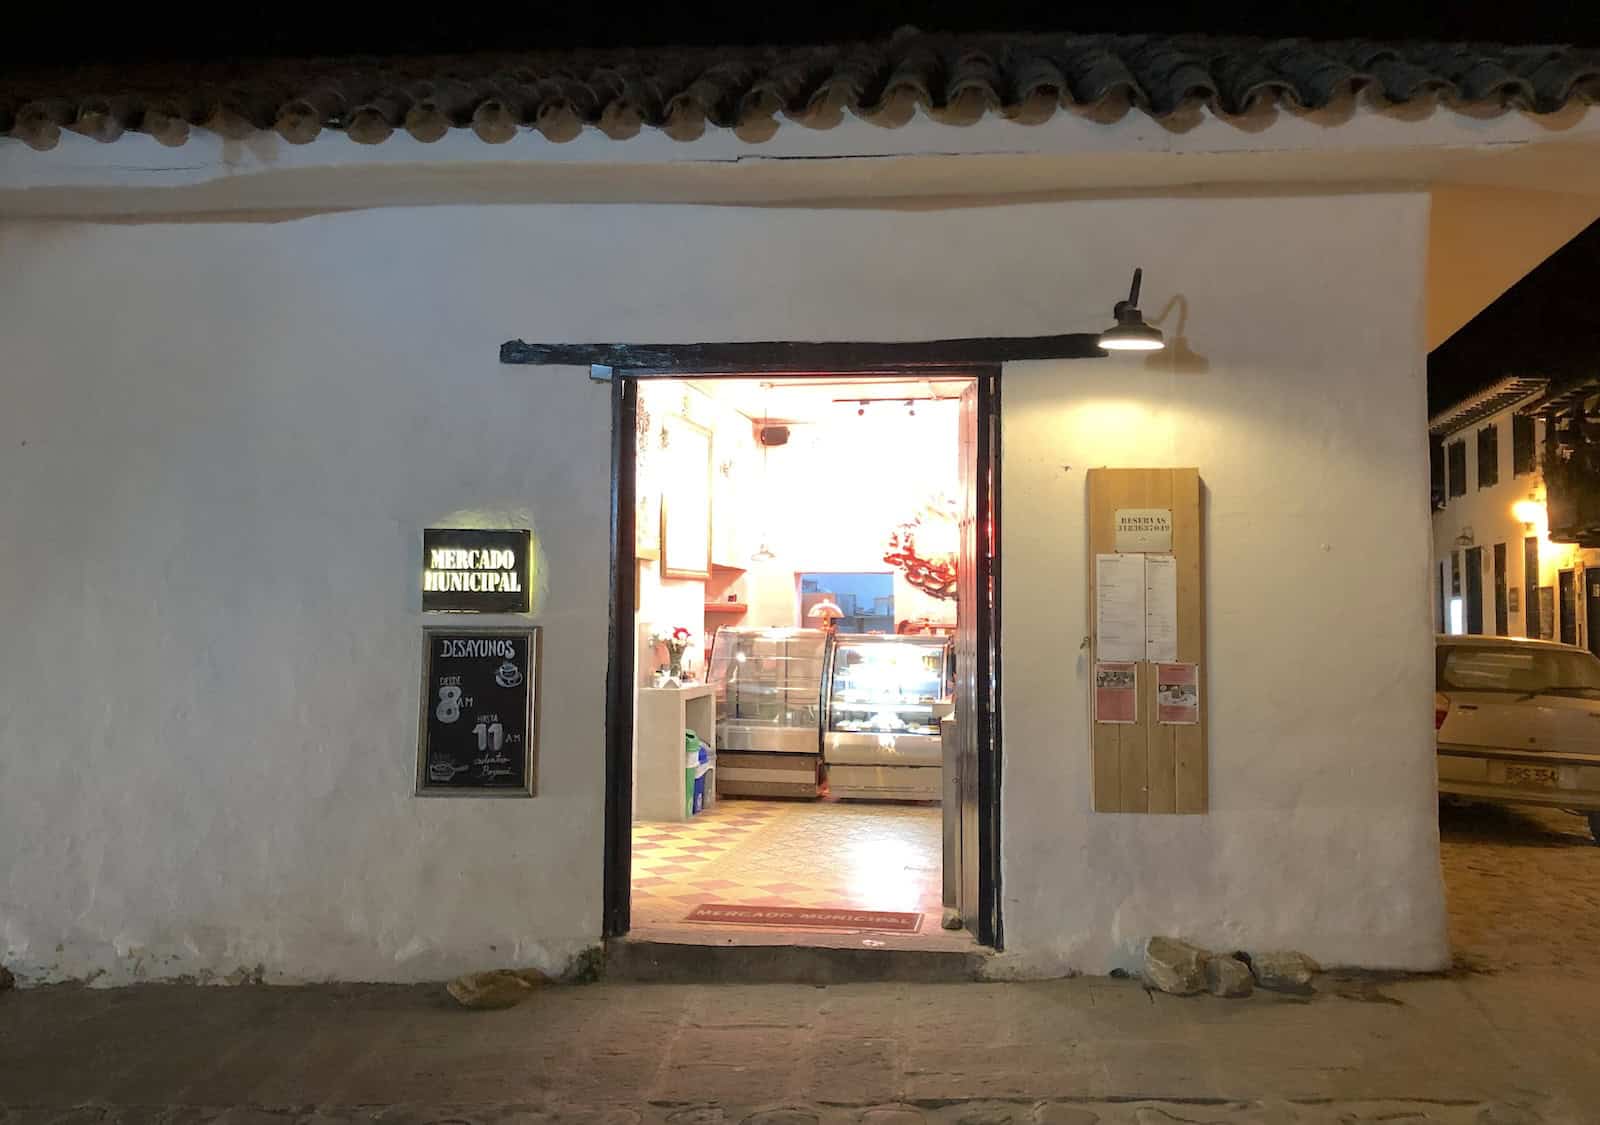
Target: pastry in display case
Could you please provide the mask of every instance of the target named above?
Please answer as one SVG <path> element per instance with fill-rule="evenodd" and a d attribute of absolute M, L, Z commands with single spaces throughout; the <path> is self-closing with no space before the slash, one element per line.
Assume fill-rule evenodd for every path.
<path fill-rule="evenodd" d="M 829 657 L 826 720 L 823 744 L 830 793 L 835 797 L 938 801 L 942 798 L 940 720 L 953 712 L 953 652 L 951 639 L 939 636 L 872 635 L 837 635 Z"/>
<path fill-rule="evenodd" d="M 714 690 L 717 710 L 717 795 L 750 796 L 817 797 L 820 773 L 823 675 L 831 635 L 819 629 L 737 627 L 726 626 L 716 630 L 707 677 Z"/>

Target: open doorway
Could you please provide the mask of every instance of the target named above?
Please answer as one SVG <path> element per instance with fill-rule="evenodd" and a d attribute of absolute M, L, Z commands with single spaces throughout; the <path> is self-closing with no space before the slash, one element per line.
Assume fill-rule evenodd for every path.
<path fill-rule="evenodd" d="M 998 685 L 996 528 L 997 386 L 994 376 L 942 371 L 902 375 L 781 375 L 620 379 L 615 398 L 619 430 L 633 441 L 617 441 L 614 641 L 608 738 L 607 933 L 691 944 L 771 944 L 937 950 L 998 946 Z"/>

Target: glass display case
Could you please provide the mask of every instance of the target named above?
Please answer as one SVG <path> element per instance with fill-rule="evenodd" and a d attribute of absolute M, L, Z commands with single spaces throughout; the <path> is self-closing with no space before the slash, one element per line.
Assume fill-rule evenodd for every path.
<path fill-rule="evenodd" d="M 953 660 L 951 640 L 940 636 L 838 635 L 829 658 L 827 704 L 823 748 L 831 794 L 840 797 L 916 800 L 941 800 L 941 746 L 939 722 L 953 711 Z"/>
<path fill-rule="evenodd" d="M 830 635 L 821 629 L 722 627 L 715 634 L 707 678 L 715 693 L 717 710 L 718 794 L 756 796 L 817 796 L 820 769 L 823 675 Z"/>

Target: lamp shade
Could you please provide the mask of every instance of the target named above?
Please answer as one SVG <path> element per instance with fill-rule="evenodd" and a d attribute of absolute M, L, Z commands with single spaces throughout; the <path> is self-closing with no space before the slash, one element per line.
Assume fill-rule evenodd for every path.
<path fill-rule="evenodd" d="M 1116 323 L 1099 335 L 1098 343 L 1101 348 L 1110 351 L 1153 351 L 1165 348 L 1164 338 L 1160 330 L 1146 324 L 1138 305 L 1143 269 L 1135 269 L 1128 299 L 1116 302 L 1113 310 Z"/>
<path fill-rule="evenodd" d="M 1111 351 L 1154 351 L 1163 349 L 1165 345 L 1163 335 L 1160 330 L 1146 324 L 1137 310 L 1132 310 L 1131 315 L 1125 314 L 1119 316 L 1117 324 L 1101 333 L 1098 341 L 1100 348 Z"/>

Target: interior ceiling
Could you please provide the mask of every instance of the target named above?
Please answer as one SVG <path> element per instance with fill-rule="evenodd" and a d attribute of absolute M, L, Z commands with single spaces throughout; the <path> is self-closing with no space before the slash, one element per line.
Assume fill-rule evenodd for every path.
<path fill-rule="evenodd" d="M 918 403 L 932 401 L 955 402 L 970 379 L 946 376 L 916 379 L 902 377 L 751 376 L 684 381 L 687 385 L 735 409 L 753 421 L 808 423 L 824 421 L 842 409 L 865 402 L 869 410 L 904 406 L 907 401 Z"/>

